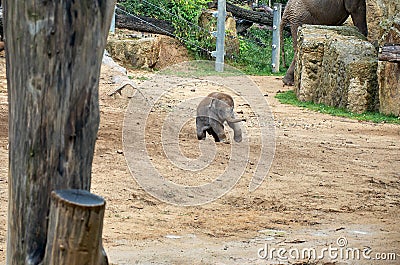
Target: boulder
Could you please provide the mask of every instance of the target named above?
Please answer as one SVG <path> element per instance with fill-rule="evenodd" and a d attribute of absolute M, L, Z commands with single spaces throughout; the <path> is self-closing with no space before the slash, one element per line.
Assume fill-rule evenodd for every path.
<path fill-rule="evenodd" d="M 305 25 L 299 28 L 298 41 L 298 53 L 295 72 L 295 90 L 299 100 L 315 102 L 337 107 L 345 108 L 356 113 L 362 113 L 366 111 L 373 111 L 378 110 L 379 106 L 377 73 L 377 52 L 374 46 L 365 39 L 358 31 L 355 27 L 343 26 L 332 27 L 328 26 Z"/>
<path fill-rule="evenodd" d="M 135 68 L 154 69 L 161 69 L 170 65 L 190 60 L 190 57 L 186 48 L 177 40 L 171 37 L 162 35 L 148 35 L 133 33 L 129 34 L 125 32 L 122 36 L 122 34 L 111 35 L 108 40 L 106 48 L 112 58 L 121 62 L 126 65 L 129 65 Z"/>

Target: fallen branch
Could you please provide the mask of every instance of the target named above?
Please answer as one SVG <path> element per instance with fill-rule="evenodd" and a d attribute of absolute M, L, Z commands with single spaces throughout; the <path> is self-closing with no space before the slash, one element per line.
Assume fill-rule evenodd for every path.
<path fill-rule="evenodd" d="M 124 28 L 129 30 L 133 30 L 143 32 L 147 32 L 157 34 L 161 34 L 170 36 L 174 36 L 175 29 L 172 23 L 168 21 L 161 20 L 143 16 L 137 15 L 131 15 L 127 13 L 121 9 L 117 8 L 116 17 L 116 28 Z"/>

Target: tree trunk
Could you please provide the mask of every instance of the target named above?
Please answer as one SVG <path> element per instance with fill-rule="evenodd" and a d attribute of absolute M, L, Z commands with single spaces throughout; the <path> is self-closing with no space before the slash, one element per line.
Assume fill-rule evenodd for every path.
<path fill-rule="evenodd" d="M 49 227 L 45 255 L 43 264 L 50 265 L 54 264 L 63 265 L 78 264 L 93 265 L 108 264 L 106 256 L 102 255 L 102 230 L 105 207 L 105 203 L 104 199 L 89 192 L 84 190 L 61 190 L 52 192 L 52 197 L 49 218 Z"/>
<path fill-rule="evenodd" d="M 4 37 L 3 26 L 3 8 L 1 6 L 1 2 L 0 4 L 0 41 L 3 41 Z"/>
<path fill-rule="evenodd" d="M 391 44 L 386 44 L 385 46 L 381 47 L 381 49 L 379 53 L 379 60 L 384 61 L 395 62 L 400 63 L 400 44 L 395 44 L 397 45 Z"/>
<path fill-rule="evenodd" d="M 52 190 L 68 188 L 90 190 L 92 160 L 99 123 L 98 87 L 101 61 L 114 8 L 114 0 L 86 1 L 45 1 L 33 0 L 25 1 L 5 0 L 4 4 L 4 27 L 6 46 L 6 58 L 9 108 L 9 195 L 8 218 L 7 261 L 9 265 L 20 264 L 36 265 L 40 263 L 44 256 L 47 233 L 47 219 L 50 203 L 50 194 Z"/>
<path fill-rule="evenodd" d="M 157 19 L 141 16 L 138 15 L 132 16 L 125 14 L 117 8 L 116 23 L 116 28 L 123 28 L 131 30 L 134 30 L 142 32 L 146 32 L 165 35 L 174 36 L 175 28 L 171 22 Z"/>

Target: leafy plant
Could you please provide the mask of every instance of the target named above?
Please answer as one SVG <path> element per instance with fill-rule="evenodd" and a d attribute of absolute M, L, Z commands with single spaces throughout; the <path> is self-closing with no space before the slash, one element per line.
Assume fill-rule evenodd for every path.
<path fill-rule="evenodd" d="M 201 32 L 200 28 L 197 26 L 199 17 L 203 9 L 206 8 L 208 0 L 129 0 L 119 3 L 130 13 L 156 18 L 161 20 L 170 21 L 173 25 L 175 29 L 175 35 L 180 39 L 184 39 L 188 48 L 192 50 L 196 49 L 196 45 L 201 47 L 202 44 L 198 37 Z"/>
<path fill-rule="evenodd" d="M 120 3 L 129 12 L 172 22 L 176 30 L 174 34 L 180 39 L 185 41 L 184 43 L 197 59 L 210 59 L 209 52 L 215 50 L 215 39 L 207 30 L 201 29 L 198 25 L 198 19 L 202 12 L 207 6 L 208 0 L 127 0 Z M 235 55 L 231 58 L 226 58 L 226 62 L 238 68 L 247 74 L 270 75 L 272 70 L 271 63 L 271 56 L 272 50 L 271 45 L 272 33 L 270 29 L 253 26 L 248 31 L 246 36 L 239 36 L 239 54 Z M 285 57 L 288 65 L 293 57 L 292 41 L 289 36 L 285 41 Z M 281 62 L 280 70 L 282 74 L 286 70 Z M 286 2 L 286 0 L 277 0 L 273 2 Z M 233 35 L 228 32 L 227 35 Z"/>
<path fill-rule="evenodd" d="M 240 47 L 240 52 L 238 56 L 231 60 L 231 64 L 239 68 L 248 74 L 265 75 L 271 75 L 272 71 L 272 31 L 264 28 L 255 27 L 253 26 L 248 31 L 247 37 L 239 37 Z M 292 41 L 290 37 L 284 40 L 286 59 L 289 65 L 293 57 Z M 281 61 L 280 68 L 281 75 L 286 69 Z"/>

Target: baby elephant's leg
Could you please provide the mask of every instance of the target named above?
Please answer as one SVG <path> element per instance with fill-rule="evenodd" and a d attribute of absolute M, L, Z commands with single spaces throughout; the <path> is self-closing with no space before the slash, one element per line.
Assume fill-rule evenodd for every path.
<path fill-rule="evenodd" d="M 226 137 L 224 129 L 223 124 L 216 120 L 210 118 L 210 126 L 214 133 L 215 134 L 211 134 L 214 136 L 215 142 L 225 141 Z"/>
<path fill-rule="evenodd" d="M 198 140 L 204 140 L 206 137 L 206 132 L 210 127 L 208 123 L 208 118 L 204 117 L 196 117 L 196 122 L 197 136 Z"/>
<path fill-rule="evenodd" d="M 233 129 L 234 133 L 234 140 L 237 142 L 241 142 L 242 140 L 242 131 L 240 125 L 240 123 L 239 122 L 231 123 L 233 122 L 228 122 L 228 125 Z"/>

